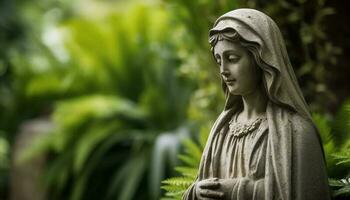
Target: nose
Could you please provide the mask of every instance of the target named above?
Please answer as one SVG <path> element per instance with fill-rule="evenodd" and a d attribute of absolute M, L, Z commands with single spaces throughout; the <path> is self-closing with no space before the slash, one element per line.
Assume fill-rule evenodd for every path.
<path fill-rule="evenodd" d="M 223 60 L 220 65 L 220 73 L 223 77 L 228 78 L 226 77 L 230 76 L 230 71 L 226 68 L 228 67 L 227 64 L 227 62 L 226 64 Z"/>
<path fill-rule="evenodd" d="M 228 78 L 230 76 L 230 72 L 228 70 L 224 70 L 220 73 L 224 78 Z"/>

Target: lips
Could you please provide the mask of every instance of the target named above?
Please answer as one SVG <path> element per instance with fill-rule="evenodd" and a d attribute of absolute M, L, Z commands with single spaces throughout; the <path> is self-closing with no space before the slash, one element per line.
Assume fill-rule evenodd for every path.
<path fill-rule="evenodd" d="M 237 80 L 235 79 L 228 79 L 224 81 L 229 85 L 235 84 L 233 83 Z"/>

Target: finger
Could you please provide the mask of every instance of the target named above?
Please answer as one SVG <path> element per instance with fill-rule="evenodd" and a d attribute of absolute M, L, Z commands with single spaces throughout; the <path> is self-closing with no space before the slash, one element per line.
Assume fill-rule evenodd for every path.
<path fill-rule="evenodd" d="M 220 185 L 220 183 L 218 182 L 202 182 L 199 186 L 200 188 L 205 189 L 215 189 L 219 187 Z"/>
<path fill-rule="evenodd" d="M 219 178 L 210 178 L 202 180 L 199 182 L 218 182 L 219 180 Z"/>
<path fill-rule="evenodd" d="M 206 180 L 213 181 L 218 181 L 220 179 L 216 178 L 210 178 Z"/>
<path fill-rule="evenodd" d="M 201 192 L 200 190 L 200 195 L 203 197 L 213 198 L 217 199 L 221 199 L 224 195 L 224 193 L 222 192 L 210 190 L 202 190 Z"/>

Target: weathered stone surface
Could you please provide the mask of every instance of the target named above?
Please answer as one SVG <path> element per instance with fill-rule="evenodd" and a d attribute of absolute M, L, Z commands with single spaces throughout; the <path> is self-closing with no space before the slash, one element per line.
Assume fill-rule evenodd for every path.
<path fill-rule="evenodd" d="M 212 46 L 213 55 L 220 68 L 223 89 L 226 96 L 226 103 L 222 112 L 213 126 L 201 159 L 198 177 L 194 184 L 188 189 L 183 198 L 184 200 L 203 199 L 275 200 L 279 199 L 286 200 L 309 200 L 313 199 L 328 200 L 330 196 L 325 165 L 320 137 L 312 120 L 289 59 L 280 30 L 272 19 L 260 11 L 249 9 L 238 9 L 227 13 L 218 18 L 209 34 L 209 41 Z"/>

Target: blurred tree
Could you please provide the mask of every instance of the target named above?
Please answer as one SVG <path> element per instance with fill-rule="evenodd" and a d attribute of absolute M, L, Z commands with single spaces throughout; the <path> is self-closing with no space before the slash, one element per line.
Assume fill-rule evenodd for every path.
<path fill-rule="evenodd" d="M 27 114 L 31 117 L 51 115 L 55 126 L 50 135 L 42 138 L 24 154 L 22 161 L 42 153 L 51 153 L 44 180 L 51 199 L 109 199 L 113 198 L 128 199 L 139 197 L 147 198 L 156 198 L 160 193 L 160 182 L 166 174 L 167 167 L 175 164 L 179 138 L 184 134 L 188 134 L 189 128 L 186 121 L 187 104 L 192 88 L 192 83 L 176 72 L 181 62 L 174 53 L 176 40 L 171 40 L 176 32 L 176 24 L 172 25 L 173 29 L 168 29 L 172 19 L 159 4 L 108 2 L 76 2 L 74 14 L 67 18 L 62 17 L 64 12 L 54 6 L 45 12 L 41 26 L 35 26 L 29 31 L 33 36 L 33 46 L 25 55 L 15 51 L 10 57 L 14 67 L 15 83 L 18 87 L 17 93 L 21 98 L 21 114 Z M 30 5 L 29 8 L 24 5 L 23 10 L 30 13 L 29 17 L 33 18 Z M 151 161 L 158 164 L 151 167 Z M 124 9 L 113 9 L 120 6 Z M 39 38 L 34 34 L 42 34 Z"/>
<path fill-rule="evenodd" d="M 15 96 L 12 92 L 13 87 L 12 80 L 13 80 L 11 67 L 11 63 L 9 62 L 10 52 L 14 49 L 21 50 L 21 42 L 23 39 L 23 27 L 21 23 L 18 19 L 18 16 L 16 12 L 14 12 L 14 2 L 9 0 L 0 1 L 0 46 L 1 44 L 0 53 L 0 122 L 0 199 L 6 199 L 8 196 L 6 191 L 8 191 L 9 173 L 10 161 L 9 157 L 10 153 L 10 146 L 8 138 L 8 129 L 14 130 L 13 126 L 14 122 L 10 120 L 13 115 L 11 111 L 13 107 Z"/>

